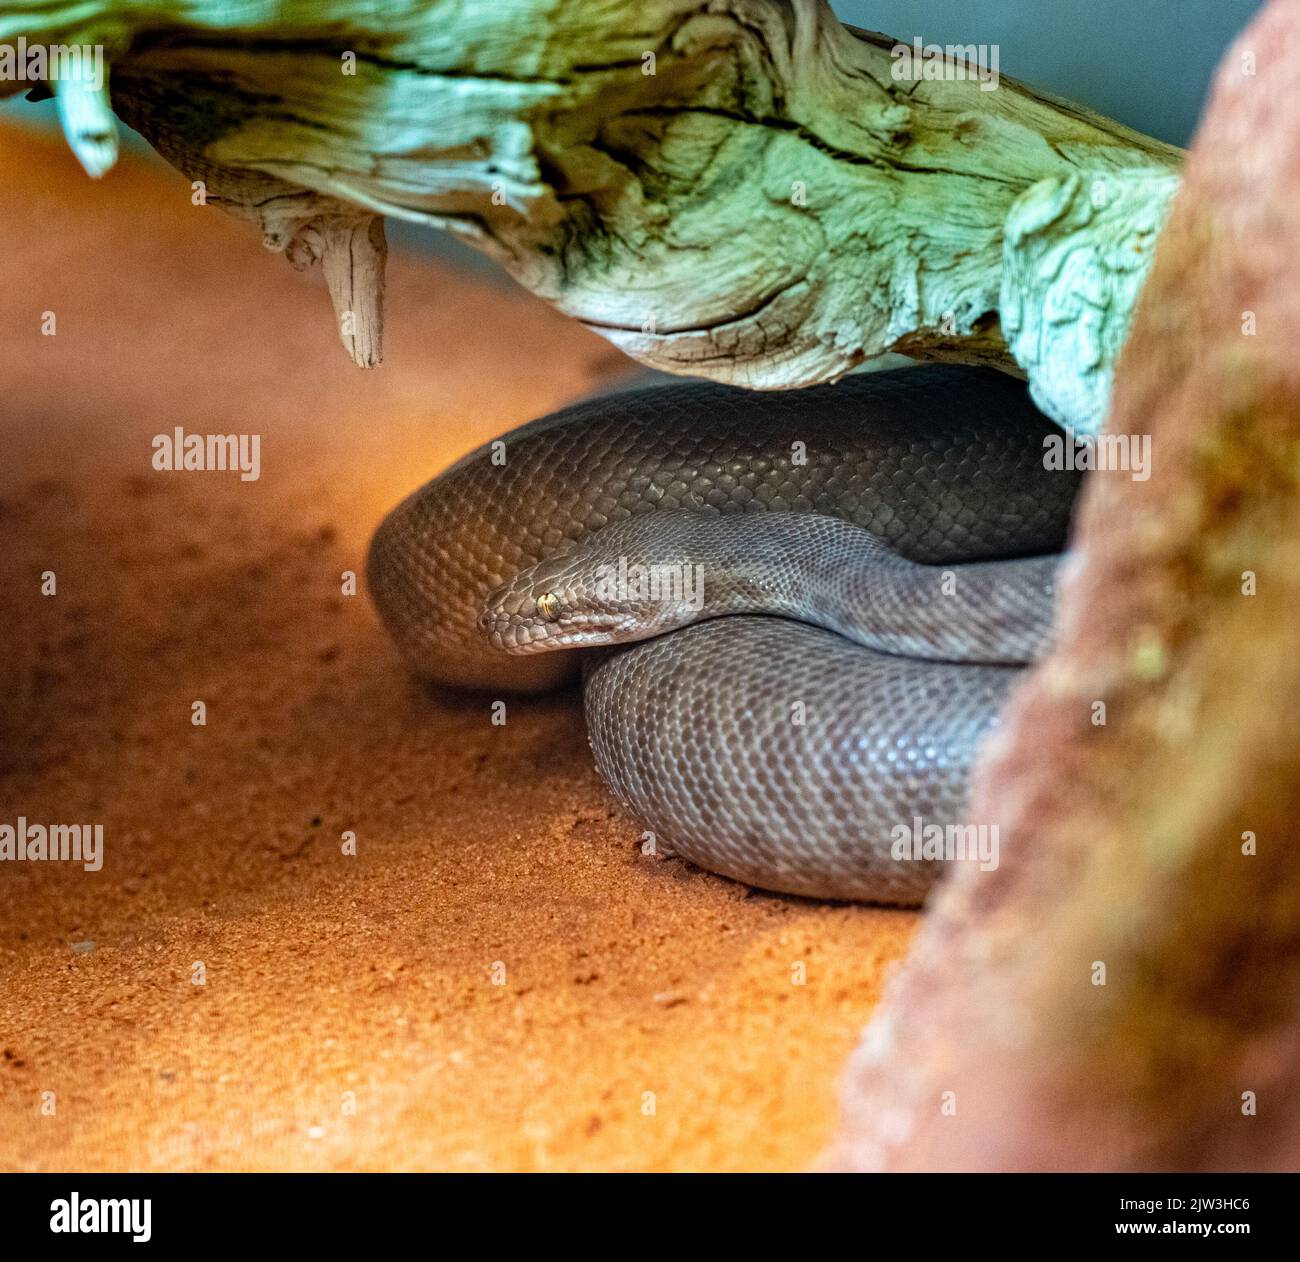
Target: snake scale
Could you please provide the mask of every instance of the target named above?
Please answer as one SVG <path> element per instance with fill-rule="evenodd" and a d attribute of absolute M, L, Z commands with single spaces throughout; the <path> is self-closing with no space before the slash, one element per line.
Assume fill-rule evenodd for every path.
<path fill-rule="evenodd" d="M 371 546 L 367 573 L 374 602 L 404 657 L 426 679 L 488 691 L 532 692 L 557 686 L 582 671 L 586 718 L 597 766 L 617 798 L 661 845 L 708 869 L 763 888 L 810 896 L 916 905 L 935 880 L 941 861 L 894 854 L 890 836 L 918 820 L 945 826 L 962 820 L 971 761 L 1021 672 L 1049 643 L 1053 578 L 1080 478 L 1044 467 L 1043 438 L 1054 428 L 1033 406 L 1023 385 L 991 370 L 930 366 L 847 378 L 838 384 L 770 395 L 693 381 L 588 400 L 518 429 L 467 457 L 406 499 L 380 524 Z"/>

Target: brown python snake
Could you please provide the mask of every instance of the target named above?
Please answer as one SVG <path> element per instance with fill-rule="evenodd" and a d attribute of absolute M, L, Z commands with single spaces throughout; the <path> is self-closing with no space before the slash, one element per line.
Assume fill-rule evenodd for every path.
<path fill-rule="evenodd" d="M 1018 383 L 993 371 L 935 366 L 851 377 L 837 385 L 771 395 L 690 382 L 592 399 L 532 423 L 464 459 L 393 509 L 374 536 L 367 572 L 374 601 L 401 651 L 422 676 L 468 688 L 527 692 L 553 687 L 582 672 L 586 715 L 597 765 L 617 798 L 660 844 L 709 869 L 770 890 L 909 905 L 920 902 L 942 867 L 940 860 L 894 850 L 900 827 L 961 824 L 971 760 L 1024 666 L 1049 644 L 1053 580 L 1079 478 L 1044 466 L 1043 438 L 1054 431 Z"/>

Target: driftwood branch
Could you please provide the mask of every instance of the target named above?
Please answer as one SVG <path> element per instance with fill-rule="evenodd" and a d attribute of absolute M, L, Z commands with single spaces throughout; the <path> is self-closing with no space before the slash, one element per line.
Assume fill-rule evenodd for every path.
<path fill-rule="evenodd" d="M 369 217 L 391 215 L 449 229 L 493 254 L 524 284 L 649 365 L 767 389 L 834 379 L 882 351 L 993 364 L 1026 375 L 1041 406 L 1060 422 L 1091 433 L 1103 417 L 1111 371 L 1176 180 L 1179 152 L 1007 79 L 970 77 L 964 64 L 924 57 L 907 66 L 888 38 L 843 27 L 821 0 L 632 0 L 371 6 L 345 0 L 298 6 L 234 6 L 213 0 L 127 5 L 11 0 L 0 18 L 0 44 L 97 42 L 109 54 L 112 107 L 220 205 L 258 222 L 269 247 L 325 266 L 345 343 L 363 364 L 379 359 L 381 248 Z M 93 174 L 112 160 L 102 92 L 61 92 L 72 143 Z"/>
<path fill-rule="evenodd" d="M 1272 5 L 1228 54 L 1118 371 L 1108 435 L 1151 434 L 1151 478 L 1140 482 L 1116 471 L 1092 475 L 1075 541 L 1079 568 L 1063 590 L 1056 651 L 1021 692 L 976 785 L 971 818 L 999 824 L 1003 859 L 996 873 L 961 866 L 936 902 L 904 973 L 867 1033 L 846 1085 L 847 1121 L 833 1160 L 851 1168 L 1295 1169 L 1300 1147 L 1295 1102 L 1300 1080 L 1300 756 L 1295 717 L 1300 705 L 1300 313 L 1293 265 L 1300 256 L 1300 7 L 1288 0 Z"/>

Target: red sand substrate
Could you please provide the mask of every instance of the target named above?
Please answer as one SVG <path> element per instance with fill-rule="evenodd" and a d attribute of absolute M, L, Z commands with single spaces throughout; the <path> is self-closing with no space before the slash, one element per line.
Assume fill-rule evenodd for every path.
<path fill-rule="evenodd" d="M 8 282 L 0 292 L 0 605 L 5 679 L 0 717 L 0 821 L 103 822 L 107 860 L 98 874 L 65 864 L 0 863 L 0 1169 L 782 1169 L 808 1166 L 831 1132 L 838 1071 L 914 927 L 912 915 L 773 897 L 638 851 L 639 830 L 609 800 L 591 765 L 576 695 L 510 701 L 506 726 L 491 725 L 488 698 L 425 691 L 402 668 L 364 594 L 341 595 L 341 573 L 361 569 L 368 536 L 385 509 L 468 449 L 627 370 L 609 346 L 509 284 L 401 253 L 390 263 L 388 363 L 367 375 L 346 361 L 318 272 L 302 278 L 262 249 L 252 228 L 191 204 L 186 181 L 134 159 L 94 185 L 56 141 L 0 131 L 0 212 Z M 153 472 L 151 439 L 174 428 L 262 434 L 262 478 Z M 44 570 L 57 573 L 57 596 L 39 594 Z M 207 726 L 190 724 L 194 701 L 207 704 Z M 357 857 L 340 852 L 346 830 L 357 834 Z M 45 311 L 56 313 L 56 336 L 40 333 Z"/>

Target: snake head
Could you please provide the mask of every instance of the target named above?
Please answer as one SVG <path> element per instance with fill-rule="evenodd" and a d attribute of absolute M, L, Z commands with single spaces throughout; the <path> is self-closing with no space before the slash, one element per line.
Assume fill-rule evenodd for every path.
<path fill-rule="evenodd" d="M 618 644 L 649 638 L 700 619 L 703 607 L 703 582 L 699 566 L 677 561 L 646 562 L 644 553 L 626 548 L 634 540 L 628 530 L 611 527 L 593 534 L 570 551 L 532 565 L 488 595 L 478 625 L 496 649 L 518 656 L 553 650 Z"/>

